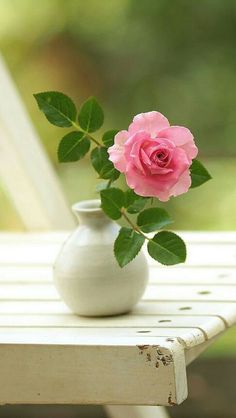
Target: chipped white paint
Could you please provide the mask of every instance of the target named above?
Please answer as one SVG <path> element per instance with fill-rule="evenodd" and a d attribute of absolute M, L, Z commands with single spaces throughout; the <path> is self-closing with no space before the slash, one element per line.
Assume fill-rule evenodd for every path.
<path fill-rule="evenodd" d="M 167 405 L 171 403 L 176 404 L 182 402 L 186 397 L 186 379 L 183 375 L 184 363 L 184 356 L 183 349 L 180 344 L 165 343 L 163 347 L 156 345 L 137 345 L 131 342 L 125 345 L 118 345 L 90 344 L 88 338 L 87 343 L 82 345 L 72 344 L 63 345 L 37 344 L 0 344 L 0 365 L 1 371 L 0 380 L 1 386 L 0 403 L 29 403 L 109 404 L 158 404 Z"/>
<path fill-rule="evenodd" d="M 45 234 L 1 234 L 0 239 L 0 367 L 1 403 L 80 403 L 138 405 L 170 405 L 182 402 L 187 397 L 186 365 L 192 361 L 228 327 L 236 322 L 236 277 L 233 267 L 236 263 L 236 233 L 213 234 L 181 233 L 188 241 L 189 262 L 185 265 L 168 268 L 151 265 L 151 280 L 144 298 L 129 315 L 106 318 L 84 318 L 73 315 L 60 299 L 52 283 L 52 264 L 67 233 Z M 162 418 L 164 413 L 162 409 L 122 408 L 108 407 L 111 417 L 118 418 L 121 413 L 129 418 L 137 418 L 159 413 Z M 213 254 L 221 254 L 221 260 Z"/>

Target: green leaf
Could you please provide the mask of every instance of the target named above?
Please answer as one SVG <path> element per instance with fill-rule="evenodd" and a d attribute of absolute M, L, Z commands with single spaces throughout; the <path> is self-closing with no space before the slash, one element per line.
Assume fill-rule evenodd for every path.
<path fill-rule="evenodd" d="M 45 92 L 34 94 L 36 100 L 39 108 L 45 115 L 49 122 L 56 126 L 63 127 L 71 127 L 76 120 L 77 111 L 75 105 L 71 99 L 67 96 L 61 92 L 49 91 L 50 92 Z"/>
<path fill-rule="evenodd" d="M 109 217 L 114 220 L 116 220 L 120 218 L 122 214 L 120 209 L 124 206 L 124 195 L 123 191 L 117 188 L 110 188 L 103 190 L 100 192 L 101 200 L 101 207 L 108 217 Z"/>
<path fill-rule="evenodd" d="M 195 160 L 192 161 L 192 164 L 190 168 L 190 172 L 192 181 L 191 188 L 194 188 L 199 186 L 203 184 L 212 178 L 208 171 L 206 169 L 201 162 L 195 159 Z"/>
<path fill-rule="evenodd" d="M 119 232 L 118 236 L 115 241 L 114 246 L 114 253 L 120 267 L 123 267 L 133 260 L 139 252 L 146 238 L 144 237 L 130 228 L 122 227 Z"/>
<path fill-rule="evenodd" d="M 125 208 L 126 208 L 128 213 L 132 214 L 140 212 L 142 210 L 149 199 L 138 195 L 131 189 L 130 189 L 125 192 Z"/>
<path fill-rule="evenodd" d="M 186 259 L 186 247 L 184 241 L 177 235 L 172 232 L 165 231 L 161 231 L 154 236 L 148 243 L 148 251 L 151 257 L 165 265 L 172 265 L 184 262 Z"/>
<path fill-rule="evenodd" d="M 94 168 L 102 179 L 112 179 L 112 181 L 116 180 L 119 177 L 120 173 L 118 170 L 116 170 L 112 162 L 108 160 L 109 156 L 109 155 L 106 148 L 104 147 L 97 147 L 92 150 L 91 155 L 91 161 Z"/>
<path fill-rule="evenodd" d="M 89 151 L 90 145 L 90 140 L 85 136 L 87 135 L 80 131 L 78 132 L 73 132 L 69 133 L 63 137 L 59 145 L 58 150 L 58 158 L 60 162 L 68 162 L 77 161 L 84 157 L 87 152 Z"/>
<path fill-rule="evenodd" d="M 104 119 L 104 114 L 102 109 L 95 97 L 91 97 L 86 101 L 84 102 L 79 112 L 78 119 L 80 126 L 84 131 L 89 132 L 93 132 L 97 130 L 103 125 Z"/>
<path fill-rule="evenodd" d="M 114 139 L 115 135 L 120 131 L 117 130 L 110 130 L 106 132 L 103 135 L 102 140 L 105 147 L 108 148 L 114 144 Z"/>
<path fill-rule="evenodd" d="M 171 223 L 172 223 L 172 221 L 167 211 L 161 208 L 149 208 L 139 213 L 137 220 L 137 224 L 143 232 L 147 232 L 146 233 L 158 230 Z"/>

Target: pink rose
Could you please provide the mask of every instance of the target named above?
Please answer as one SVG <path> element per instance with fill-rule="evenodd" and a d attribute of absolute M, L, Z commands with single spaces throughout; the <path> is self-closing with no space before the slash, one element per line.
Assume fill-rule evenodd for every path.
<path fill-rule="evenodd" d="M 190 169 L 192 159 L 196 157 L 198 150 L 194 142 L 193 136 L 189 129 L 179 126 L 171 126 L 165 116 L 158 112 L 154 111 L 136 115 L 127 131 L 125 130 L 119 132 L 115 137 L 114 145 L 108 148 L 109 158 L 113 163 L 116 169 L 125 174 L 126 180 L 129 187 L 135 191 L 138 195 L 158 198 L 162 201 L 167 201 L 172 196 L 176 196 L 181 194 L 187 192 L 191 184 Z"/>

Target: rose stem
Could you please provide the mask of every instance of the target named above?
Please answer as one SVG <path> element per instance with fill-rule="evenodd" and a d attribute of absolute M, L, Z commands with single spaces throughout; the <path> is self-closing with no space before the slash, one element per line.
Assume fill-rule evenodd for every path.
<path fill-rule="evenodd" d="M 97 143 L 95 144 L 100 147 L 102 146 L 92 135 L 87 132 L 83 130 L 74 122 L 72 122 L 72 125 L 79 131 L 81 131 L 87 136 L 95 143 Z"/>
<path fill-rule="evenodd" d="M 112 183 L 112 179 L 109 179 L 108 183 L 107 184 L 106 189 L 110 188 L 110 187 Z"/>
<path fill-rule="evenodd" d="M 134 224 L 127 215 L 124 208 L 121 208 L 121 212 L 123 216 L 130 225 L 132 228 L 133 229 L 144 237 L 145 239 L 150 240 L 150 238 L 145 235 L 140 229 L 137 225 Z"/>

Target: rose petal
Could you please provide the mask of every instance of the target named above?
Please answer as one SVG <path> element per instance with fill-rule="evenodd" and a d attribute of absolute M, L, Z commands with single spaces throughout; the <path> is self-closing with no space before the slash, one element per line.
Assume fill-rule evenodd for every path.
<path fill-rule="evenodd" d="M 189 181 L 186 173 L 183 177 L 183 173 L 189 172 L 189 162 L 184 150 L 180 148 L 176 148 L 173 153 L 173 157 L 170 164 L 171 172 L 166 172 L 165 169 L 161 169 L 159 174 L 143 173 L 139 172 L 131 159 L 128 165 L 125 174 L 128 186 L 134 190 L 139 196 L 156 197 L 161 201 L 167 201 L 172 195 L 176 195 L 181 193 L 185 193 L 190 186 Z"/>
<path fill-rule="evenodd" d="M 166 138 L 170 140 L 175 143 L 175 145 L 184 149 L 189 159 L 190 160 L 194 159 L 197 155 L 198 153 L 198 149 L 195 144 L 193 135 L 192 134 L 189 129 L 184 127 L 178 126 L 171 126 L 171 127 L 161 130 L 158 135 L 161 138 Z"/>
<path fill-rule="evenodd" d="M 133 121 L 130 125 L 128 130 L 130 134 L 133 134 L 141 130 L 142 130 L 148 133 L 153 137 L 156 137 L 159 131 L 170 126 L 168 120 L 165 116 L 158 112 L 154 111 L 150 112 L 148 112 L 139 114 L 134 117 Z"/>
<path fill-rule="evenodd" d="M 145 142 L 149 140 L 150 140 L 150 135 L 144 131 L 140 131 L 130 137 L 126 142 L 124 148 L 124 153 L 126 161 L 127 162 L 133 161 L 133 163 L 142 173 L 146 173 L 140 160 L 140 148 L 143 144 Z M 126 170 L 127 172 L 127 167 Z"/>
<path fill-rule="evenodd" d="M 130 163 L 127 170 L 125 174 L 127 183 L 130 188 L 134 189 L 135 193 L 141 196 L 148 197 L 156 197 L 161 200 L 165 201 L 169 199 L 169 192 L 168 194 L 169 189 L 166 184 L 158 181 L 161 176 L 157 176 L 153 175 L 148 177 L 144 175 L 139 172 L 135 168 L 132 163 Z"/>
<path fill-rule="evenodd" d="M 170 192 L 172 196 L 177 196 L 179 195 L 187 192 L 191 185 L 191 180 L 190 171 L 187 169 L 180 177 L 178 181 L 175 185 L 171 190 Z"/>
<path fill-rule="evenodd" d="M 114 145 L 108 148 L 109 158 L 110 161 L 112 161 L 116 169 L 120 171 L 120 172 L 124 172 L 126 169 L 126 162 L 124 152 L 124 145 L 127 140 L 129 136 L 128 132 L 124 130 L 119 132 L 115 135 L 114 141 Z"/>

